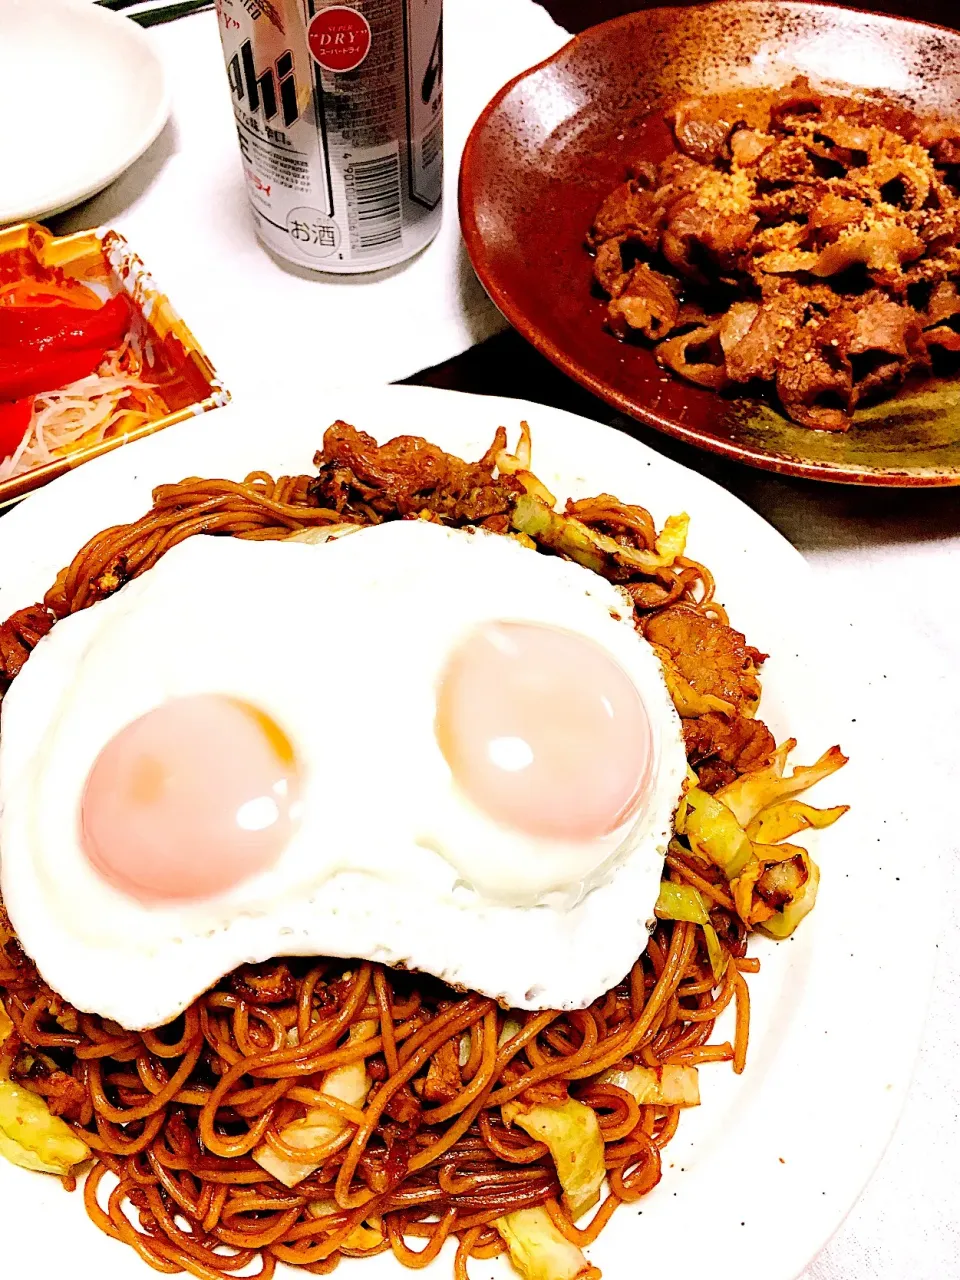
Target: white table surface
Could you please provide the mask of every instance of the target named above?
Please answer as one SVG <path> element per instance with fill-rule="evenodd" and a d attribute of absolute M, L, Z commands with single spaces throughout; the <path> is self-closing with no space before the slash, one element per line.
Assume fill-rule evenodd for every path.
<path fill-rule="evenodd" d="M 283 271 L 257 249 L 242 201 L 242 183 L 212 13 L 157 28 L 154 35 L 174 82 L 174 118 L 158 142 L 134 168 L 99 198 L 57 221 L 63 230 L 110 222 L 128 235 L 198 333 L 238 395 L 284 368 L 301 366 L 309 345 L 289 327 L 284 340 L 261 333 L 253 343 L 238 325 L 228 300 L 249 288 L 288 301 L 301 328 L 316 309 L 317 292 L 335 289 Z M 780 529 L 857 609 L 868 611 L 880 629 L 892 618 L 916 637 L 907 645 L 913 697 L 933 710 L 926 732 L 934 736 L 935 766 L 927 794 L 915 797 L 918 808 L 950 805 L 957 790 L 954 738 L 960 719 L 957 672 L 960 665 L 960 491 L 857 491 L 774 477 L 671 446 L 650 432 L 643 439 L 712 475 Z M 949 1280 L 960 1275 L 960 840 L 957 822 L 940 849 L 942 930 L 937 976 L 915 1080 L 897 1133 L 875 1176 L 837 1234 L 805 1272 L 803 1280 Z M 448 201 L 445 229 L 428 270 L 418 261 L 418 300 L 409 319 L 420 344 L 382 338 L 375 351 L 368 331 L 334 335 L 320 376 L 329 384 L 358 376 L 385 381 L 413 374 L 496 332 L 501 323 L 471 274 L 457 239 L 453 201 Z M 448 180 L 455 171 L 468 122 L 503 79 L 551 52 L 564 37 L 528 0 L 482 0 L 461 0 L 448 0 Z M 509 5 L 513 51 L 487 58 L 491 12 Z M 376 283 L 376 305 L 402 314 L 403 294 L 394 276 Z M 471 86 L 450 111 L 451 83 L 470 49 Z M 864 1053 L 882 1052 L 885 1037 L 896 1034 L 896 1009 Z M 909 945 L 908 929 L 927 904 L 904 903 L 904 947 Z M 226 306 L 209 284 L 225 277 L 228 264 L 233 282 Z M 856 1078 L 838 1073 L 837 1089 L 856 1090 Z M 370 283 L 342 287 L 372 300 Z M 789 1230 L 790 1206 L 783 1206 L 784 1230 Z M 308 363 L 296 376 L 318 376 Z"/>

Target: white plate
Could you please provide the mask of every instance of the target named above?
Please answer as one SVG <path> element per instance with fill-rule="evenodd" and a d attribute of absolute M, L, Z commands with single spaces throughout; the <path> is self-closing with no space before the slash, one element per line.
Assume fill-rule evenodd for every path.
<path fill-rule="evenodd" d="M 0 224 L 47 215 L 70 207 L 107 186 L 145 151 L 161 132 L 170 108 L 161 64 L 145 31 L 126 17 L 82 0 L 0 0 L 0 146 Z"/>
<path fill-rule="evenodd" d="M 902 1105 L 918 1042 L 933 960 L 935 929 L 911 926 L 907 944 L 895 949 L 911 910 L 929 911 L 934 894 L 924 863 L 924 835 L 904 810 L 921 792 L 924 762 L 893 683 L 898 654 L 883 657 L 877 641 L 830 602 L 800 555 L 757 515 L 717 486 L 614 430 L 532 403 L 390 386 L 365 392 L 320 393 L 294 411 L 237 404 L 98 459 L 37 493 L 0 521 L 0 617 L 38 598 L 85 540 L 104 526 L 133 518 L 147 508 L 152 485 L 194 474 L 235 478 L 262 467 L 278 473 L 308 471 L 325 426 L 341 416 L 383 439 L 402 432 L 421 434 L 467 457 L 479 457 L 499 422 L 514 431 L 522 417 L 532 424 L 535 470 L 558 495 L 584 496 L 606 490 L 650 507 L 657 521 L 682 508 L 691 514 L 690 554 L 704 559 L 717 575 L 720 597 L 752 642 L 769 651 L 761 713 L 778 737 L 797 736 L 804 763 L 838 740 L 851 756 L 851 765 L 816 790 L 816 803 L 849 802 L 854 809 L 816 843 L 823 876 L 818 908 L 789 943 L 758 943 L 764 969 L 751 983 L 754 1013 L 747 1072 L 737 1080 L 726 1065 L 703 1068 L 703 1106 L 683 1117 L 659 1186 L 640 1203 L 620 1209 L 589 1255 L 610 1280 L 645 1274 L 695 1280 L 792 1280 L 839 1225 L 884 1150 Z M 36 1256 L 36 1239 L 53 1236 L 74 1280 L 148 1280 L 134 1253 L 104 1237 L 87 1221 L 78 1196 L 66 1196 L 55 1181 L 2 1165 L 0 1195 L 5 1222 L 19 1223 L 5 1238 L 5 1274 L 26 1275 Z M 402 1273 L 388 1254 L 350 1266 L 355 1275 L 384 1280 Z M 504 1262 L 472 1265 L 476 1280 L 509 1273 Z M 452 1275 L 446 1254 L 432 1274 Z"/>

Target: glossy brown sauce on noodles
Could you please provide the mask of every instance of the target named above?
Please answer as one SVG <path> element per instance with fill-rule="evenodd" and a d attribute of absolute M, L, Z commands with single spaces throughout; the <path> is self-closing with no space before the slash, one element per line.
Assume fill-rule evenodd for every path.
<path fill-rule="evenodd" d="M 228 975 L 167 1028 L 136 1033 L 69 1007 L 44 983 L 0 914 L 0 995 L 16 1031 L 0 1049 L 0 1062 L 70 1122 L 95 1155 L 83 1192 L 90 1218 L 106 1233 L 129 1244 L 158 1272 L 186 1271 L 207 1280 L 242 1271 L 270 1277 L 279 1261 L 326 1274 L 343 1258 L 390 1251 L 409 1268 L 427 1265 L 451 1236 L 457 1240 L 455 1271 L 464 1280 L 468 1258 L 491 1258 L 505 1248 L 493 1220 L 510 1211 L 542 1204 L 566 1238 L 583 1246 L 597 1237 L 619 1204 L 640 1199 L 660 1181 L 662 1151 L 678 1128 L 679 1107 L 639 1106 L 630 1093 L 598 1078 L 616 1066 L 727 1062 L 744 1069 L 750 1009 L 744 975 L 759 968 L 746 954 L 746 935 L 722 875 L 677 851 L 669 856 L 666 876 L 700 888 L 731 963 L 716 981 L 700 926 L 660 921 L 647 949 L 621 984 L 581 1012 L 509 1014 L 479 994 L 457 993 L 424 976 L 329 960 L 278 960 Z M 192 479 L 158 488 L 152 510 L 134 524 L 104 530 L 81 550 L 45 598 L 45 613 L 57 618 L 84 608 L 155 564 L 168 549 L 198 532 L 262 540 L 345 519 L 363 523 L 388 517 L 369 494 L 336 510 L 318 506 L 313 476 L 273 478 L 257 472 L 241 482 Z M 504 1123 L 500 1107 L 511 1100 L 556 1102 L 570 1094 L 596 1111 L 603 1137 L 610 1190 L 587 1228 L 577 1229 L 561 1206 L 556 1170 L 545 1146 Z M 280 1131 L 316 1103 L 323 1073 L 363 1057 L 373 1084 L 363 1108 L 332 1104 L 347 1126 L 320 1150 L 286 1148 Z M 706 569 L 682 557 L 674 567 L 629 582 L 640 615 L 680 602 L 702 617 L 725 619 Z M 599 499 L 580 505 L 580 517 L 638 547 L 652 547 L 655 527 L 647 512 Z M 36 617 L 9 623 L 0 650 L 0 691 L 13 677 L 35 641 Z M 291 1191 L 269 1175 L 250 1156 L 263 1142 L 280 1155 L 320 1166 Z M 456 1062 L 455 1084 L 443 1101 L 430 1101 L 426 1080 L 434 1067 L 449 1071 Z M 734 1039 L 713 1043 L 715 1021 L 728 1006 L 736 1008 Z M 379 1020 L 374 1040 L 351 1041 L 350 1030 L 372 1016 Z M 323 1217 L 310 1207 L 325 1202 Z"/>

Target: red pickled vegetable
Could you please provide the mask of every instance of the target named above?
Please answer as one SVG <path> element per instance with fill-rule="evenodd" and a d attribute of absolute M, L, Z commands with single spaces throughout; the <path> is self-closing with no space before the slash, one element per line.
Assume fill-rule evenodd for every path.
<path fill-rule="evenodd" d="M 30 424 L 33 410 L 33 397 L 10 401 L 0 401 L 0 461 L 10 457 L 19 446 Z"/>
<path fill-rule="evenodd" d="M 54 350 L 28 356 L 26 360 L 17 359 L 9 349 L 0 350 L 0 400 L 9 401 L 64 387 L 97 371 L 106 353 L 106 348 L 94 347 L 80 350 L 61 352 Z"/>
<path fill-rule="evenodd" d="M 5 348 L 15 348 L 26 356 L 27 348 L 35 352 L 50 348 L 77 349 L 100 347 L 105 350 L 121 345 L 129 327 L 130 317 L 129 307 L 124 298 L 119 296 L 111 299 L 97 310 L 60 305 L 52 307 L 0 307 L 0 358 L 6 358 Z"/>
<path fill-rule="evenodd" d="M 9 401 L 60 388 L 97 370 L 107 352 L 122 345 L 129 327 L 130 310 L 125 298 L 117 296 L 95 310 L 62 305 L 50 306 L 0 307 L 0 400 Z"/>

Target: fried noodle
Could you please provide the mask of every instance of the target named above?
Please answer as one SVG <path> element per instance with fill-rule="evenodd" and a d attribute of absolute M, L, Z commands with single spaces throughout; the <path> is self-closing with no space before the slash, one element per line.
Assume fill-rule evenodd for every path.
<path fill-rule="evenodd" d="M 343 1258 L 390 1251 L 406 1267 L 424 1267 L 450 1237 L 458 1241 L 454 1272 L 463 1280 L 469 1258 L 492 1258 L 506 1247 L 492 1223 L 506 1213 L 541 1205 L 569 1242 L 592 1243 L 618 1205 L 645 1196 L 661 1179 L 661 1152 L 677 1130 L 679 1106 L 639 1105 L 630 1094 L 600 1079 L 610 1068 L 730 1062 L 743 1070 L 749 1015 L 747 937 L 719 871 L 673 854 L 665 874 L 704 889 L 729 964 L 717 980 L 700 925 L 662 920 L 625 981 L 581 1012 L 512 1013 L 476 993 L 458 993 L 425 976 L 338 960 L 276 960 L 229 974 L 168 1027 L 138 1033 L 69 1007 L 45 984 L 0 914 L 0 994 L 16 1031 L 0 1049 L 8 1068 L 69 1122 L 94 1153 L 83 1194 L 90 1218 L 108 1235 L 128 1243 L 155 1270 L 213 1279 L 242 1272 L 269 1278 L 280 1261 L 325 1275 Z M 192 478 L 156 489 L 152 509 L 140 520 L 101 531 L 82 548 L 45 598 L 44 609 L 56 619 L 87 607 L 154 565 L 167 550 L 197 533 L 255 539 L 283 538 L 306 529 L 390 518 L 361 497 L 339 510 L 316 505 L 313 476 L 279 477 L 256 471 L 240 482 Z M 560 1102 L 569 1095 L 595 1109 L 603 1136 L 609 1191 L 589 1225 L 575 1226 L 560 1202 L 561 1190 L 548 1148 L 502 1119 L 504 1103 Z M 681 603 L 703 616 L 726 621 L 706 568 L 681 557 L 674 566 L 626 583 L 642 612 Z M 582 522 L 647 551 L 654 546 L 654 522 L 643 509 L 599 498 L 571 508 Z M 311 1152 L 285 1144 L 283 1129 L 318 1104 L 343 1121 L 338 1133 Z M 324 1073 L 361 1060 L 374 1084 L 360 1107 L 320 1094 Z M 280 1156 L 319 1165 L 291 1191 L 251 1158 L 263 1144 Z M 424 1084 L 434 1069 L 448 1072 L 451 1060 L 459 1066 L 449 1095 L 433 1103 Z M 735 1042 L 711 1043 L 716 1020 L 731 1004 L 737 1009 Z"/>

